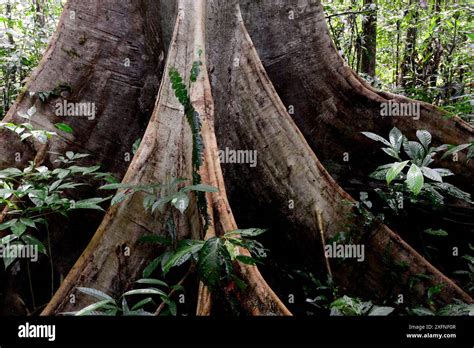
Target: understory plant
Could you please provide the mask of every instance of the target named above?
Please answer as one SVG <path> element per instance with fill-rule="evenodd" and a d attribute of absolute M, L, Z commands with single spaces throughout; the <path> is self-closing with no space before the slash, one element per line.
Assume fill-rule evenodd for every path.
<path fill-rule="evenodd" d="M 51 293 L 54 293 L 54 267 L 51 255 L 51 246 L 49 220 L 56 215 L 61 215 L 67 217 L 70 212 L 81 209 L 104 210 L 99 205 L 110 198 L 94 197 L 75 201 L 70 195 L 71 191 L 85 185 L 92 180 L 100 182 L 107 181 L 111 182 L 115 180 L 109 173 L 99 172 L 100 166 L 79 166 L 77 162 L 89 156 L 88 154 L 80 154 L 69 151 L 64 154 L 57 154 L 52 166 L 47 165 L 37 158 L 22 169 L 14 167 L 4 169 L 0 171 L 0 206 L 2 210 L 0 221 L 0 245 L 3 251 L 2 258 L 5 268 L 11 267 L 24 255 L 31 256 L 32 252 L 28 253 L 24 250 L 29 248 L 48 256 L 51 267 Z M 13 132 L 18 135 L 21 141 L 32 139 L 44 145 L 58 133 L 34 128 L 30 122 L 21 124 L 7 123 L 1 122 L 0 128 Z M 26 263 L 33 306 L 36 307 L 30 269 L 31 260 L 27 258 Z M 64 132 L 72 132 L 72 128 L 65 124 L 56 124 L 57 129 Z M 37 110 L 32 106 L 23 117 L 29 120 Z"/>
<path fill-rule="evenodd" d="M 388 140 L 376 134 L 368 132 L 362 132 L 366 137 L 384 144 L 382 150 L 396 161 L 378 167 L 370 176 L 374 179 L 387 182 L 387 190 L 376 189 L 377 193 L 388 205 L 392 209 L 397 213 L 400 201 L 407 197 L 414 203 L 425 201 L 435 206 L 442 206 L 447 195 L 472 204 L 471 195 L 455 186 L 445 181 L 445 177 L 454 176 L 453 172 L 445 168 L 431 168 L 436 158 L 442 151 L 441 159 L 454 155 L 463 150 L 469 149 L 468 160 L 472 158 L 472 151 L 474 143 L 460 145 L 456 146 L 445 144 L 435 147 L 431 146 L 432 136 L 427 130 L 417 130 L 416 135 L 418 141 L 410 141 L 398 128 L 393 128 L 390 132 Z"/>

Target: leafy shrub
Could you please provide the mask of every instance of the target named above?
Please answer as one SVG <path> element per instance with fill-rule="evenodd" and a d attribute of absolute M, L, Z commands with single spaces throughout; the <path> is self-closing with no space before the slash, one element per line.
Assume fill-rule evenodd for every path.
<path fill-rule="evenodd" d="M 444 151 L 441 159 L 459 152 L 468 148 L 473 148 L 473 143 L 456 146 L 446 144 L 436 147 L 431 147 L 432 136 L 427 130 L 418 130 L 416 134 L 418 141 L 409 141 L 397 128 L 393 128 L 390 132 L 388 140 L 376 134 L 368 132 L 362 132 L 366 137 L 384 144 L 383 151 L 398 161 L 380 166 L 369 176 L 374 179 L 386 181 L 389 191 L 376 190 L 379 194 L 388 204 L 392 209 L 397 210 L 397 201 L 404 193 L 415 201 L 425 198 L 436 206 L 444 204 L 445 194 L 467 202 L 472 203 L 470 194 L 445 181 L 444 178 L 454 175 L 449 169 L 441 168 L 431 168 L 430 166 L 440 152 Z M 409 159 L 402 160 L 403 155 L 402 150 Z"/>

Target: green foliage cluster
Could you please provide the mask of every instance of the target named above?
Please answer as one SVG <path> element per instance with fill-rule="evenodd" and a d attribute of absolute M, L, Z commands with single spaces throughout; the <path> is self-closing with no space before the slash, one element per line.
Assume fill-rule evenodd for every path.
<path fill-rule="evenodd" d="M 68 151 L 64 154 L 51 153 L 57 157 L 50 166 L 37 161 L 30 161 L 28 166 L 22 169 L 14 167 L 0 170 L 0 207 L 2 211 L 0 223 L 0 246 L 9 253 L 2 253 L 2 260 L 6 269 L 16 262 L 26 261 L 33 310 L 37 310 L 30 268 L 31 259 L 21 260 L 18 255 L 23 255 L 22 250 L 26 248 L 34 248 L 49 258 L 51 269 L 51 297 L 54 292 L 54 270 L 49 225 L 48 221 L 57 214 L 67 217 L 70 212 L 81 209 L 96 210 L 103 210 L 100 204 L 111 198 L 95 197 L 78 200 L 71 198 L 72 191 L 93 181 L 100 182 L 115 182 L 115 178 L 108 173 L 100 172 L 100 166 L 82 166 L 77 163 L 90 155 Z M 29 121 L 19 125 L 12 123 L 0 122 L 0 129 L 6 129 L 16 134 L 20 141 L 32 140 L 44 145 L 58 133 L 40 129 L 35 129 Z M 73 130 L 68 124 L 58 123 L 55 128 L 63 132 L 72 134 Z M 28 120 L 37 111 L 32 106 L 23 117 Z"/>
<path fill-rule="evenodd" d="M 388 140 L 376 134 L 368 132 L 362 132 L 366 137 L 382 143 L 386 146 L 381 150 L 398 161 L 380 166 L 369 176 L 374 179 L 387 181 L 388 191 L 377 189 L 377 193 L 384 199 L 393 210 L 397 211 L 399 200 L 405 196 L 411 197 L 412 201 L 417 202 L 424 198 L 433 205 L 439 206 L 444 204 L 445 194 L 472 204 L 470 193 L 465 192 L 453 185 L 444 181 L 445 177 L 455 175 L 447 168 L 434 168 L 430 167 L 439 153 L 444 151 L 442 159 L 468 149 L 467 158 L 468 162 L 474 155 L 474 143 L 455 145 L 444 144 L 436 147 L 431 146 L 432 136 L 427 130 L 418 130 L 416 134 L 418 141 L 410 141 L 398 128 L 393 128 L 390 132 Z M 402 160 L 402 150 L 408 158 L 408 160 Z"/>
<path fill-rule="evenodd" d="M 232 263 L 236 261 L 251 265 L 255 265 L 259 262 L 258 258 L 266 257 L 266 250 L 261 243 L 251 238 L 261 235 L 266 230 L 256 229 L 237 230 L 225 233 L 222 237 L 213 237 L 205 241 L 188 239 L 176 242 L 176 235 L 174 231 L 174 224 L 171 220 L 167 226 L 169 237 L 150 235 L 141 237 L 142 242 L 153 243 L 164 247 L 165 251 L 147 265 L 143 271 L 143 279 L 136 282 L 140 284 L 151 284 L 169 287 L 165 281 L 150 277 L 158 271 L 165 277 L 173 268 L 178 268 L 191 261 L 191 269 L 197 267 L 200 279 L 212 290 L 217 290 L 219 285 L 234 282 L 239 288 L 245 288 L 246 284 L 235 275 Z M 118 204 L 134 193 L 141 192 L 145 194 L 143 201 L 144 209 L 153 213 L 157 210 L 162 211 L 168 205 L 172 205 L 183 215 L 189 204 L 189 195 L 192 191 L 203 192 L 218 192 L 215 188 L 201 184 L 186 186 L 178 189 L 177 185 L 187 180 L 181 179 L 173 179 L 164 184 L 140 184 L 136 185 L 115 183 L 102 186 L 104 190 L 124 190 L 117 193 L 112 200 L 112 204 Z M 155 315 L 142 309 L 146 305 L 157 305 L 150 296 L 138 302 L 130 310 L 126 297 L 132 295 L 155 295 L 161 298 L 162 302 L 168 308 L 166 312 L 159 315 L 169 314 L 176 315 L 176 303 L 169 294 L 155 287 L 150 288 L 130 290 L 123 294 L 118 301 L 108 295 L 92 288 L 79 288 L 78 290 L 99 300 L 77 312 L 65 314 L 84 315 Z M 240 254 L 238 247 L 244 247 L 255 257 Z M 163 187 L 167 195 L 161 194 Z M 183 287 L 179 284 L 171 289 Z"/>
<path fill-rule="evenodd" d="M 66 0 L 44 0 L 40 1 L 28 0 L 1 0 L 0 5 L 0 79 L 2 83 L 0 93 L 0 120 L 4 116 L 22 89 L 26 78 L 38 64 L 53 32 L 64 4 Z M 47 95 L 40 94 L 42 101 Z"/>

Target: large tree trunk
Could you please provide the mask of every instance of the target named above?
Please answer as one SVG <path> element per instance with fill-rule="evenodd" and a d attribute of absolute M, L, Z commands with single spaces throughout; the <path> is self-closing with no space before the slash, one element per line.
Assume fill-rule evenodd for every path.
<path fill-rule="evenodd" d="M 285 106 L 292 111 L 292 117 L 324 165 L 343 187 L 350 187 L 351 183 L 357 183 L 374 168 L 374 163 L 382 163 L 376 153 L 380 152 L 377 146 L 370 146 L 371 142 L 359 132 L 368 131 L 380 134 L 387 134 L 392 127 L 396 126 L 409 137 L 413 137 L 416 130 L 425 129 L 431 132 L 435 144 L 454 144 L 471 142 L 473 138 L 473 127 L 456 117 L 449 118 L 439 109 L 421 102 L 421 112 L 419 121 L 409 117 L 383 117 L 380 112 L 382 103 L 390 100 L 397 103 L 412 103 L 416 101 L 399 96 L 374 90 L 365 83 L 346 65 L 335 50 L 327 29 L 320 1 L 301 1 L 293 0 L 274 2 L 269 0 L 253 1 L 241 1 L 246 25 L 266 70 Z M 455 172 L 461 186 L 470 191 L 474 189 L 471 175 L 474 165 L 471 160 L 468 165 L 463 161 L 454 162 L 447 159 L 442 164 Z M 298 16 L 293 20 L 288 18 L 289 8 Z M 349 155 L 349 163 L 343 161 L 346 151 Z"/>
<path fill-rule="evenodd" d="M 3 121 L 21 123 L 27 121 L 18 115 L 24 113 L 34 105 L 38 111 L 30 120 L 35 128 L 56 131 L 54 123 L 66 123 L 74 129 L 73 134 L 62 133 L 50 141 L 46 150 L 58 153 L 69 151 L 92 154 L 87 163 L 101 163 L 101 170 L 110 172 L 121 179 L 129 164 L 127 158 L 132 156 L 132 144 L 141 137 L 148 122 L 161 79 L 164 56 L 159 17 L 159 5 L 156 1 L 112 2 L 91 1 L 68 1 L 61 18 L 57 30 L 40 64 L 33 73 L 15 104 L 11 108 Z M 57 279 L 66 274 L 85 246 L 102 218 L 102 214 L 74 213 L 67 227 L 57 223 L 53 228 L 53 256 L 55 260 Z M 32 160 L 41 147 L 40 143 L 26 142 L 20 143 L 12 132 L 2 131 L 0 135 L 0 169 L 15 166 L 23 167 Z M 95 118 L 77 117 L 61 117 L 56 115 L 56 104 L 65 102 L 71 103 L 92 102 L 96 108 Z M 50 92 L 56 89 L 61 95 L 43 102 L 39 99 L 38 92 Z M 76 197 L 98 196 L 95 192 L 97 183 L 92 183 L 90 189 L 78 191 Z M 57 155 L 46 152 L 44 163 L 52 165 Z M 38 274 L 36 284 L 45 280 Z"/>
<path fill-rule="evenodd" d="M 312 60 L 306 55 L 308 50 L 292 51 L 292 42 L 305 42 L 299 34 L 312 32 L 303 29 L 315 24 L 313 18 L 322 20 L 323 14 L 319 4 L 292 8 L 298 13 L 313 10 L 315 16 L 303 15 L 308 22 L 300 23 L 302 30 L 298 31 L 288 19 L 288 2 L 248 2 L 247 15 L 256 17 L 247 21 L 261 27 L 253 32 L 258 39 L 271 34 L 288 35 L 280 40 L 260 41 L 263 52 L 277 58 L 268 64 L 269 70 L 275 73 L 273 81 L 284 84 L 283 92 L 298 93 L 299 99 L 293 99 L 296 112 L 300 118 L 303 107 L 303 98 L 309 104 L 308 96 L 316 104 L 312 115 L 308 113 L 299 130 L 293 122 L 270 82 L 249 37 L 246 32 L 237 38 L 225 37 L 225 30 L 210 29 L 209 46 L 214 55 L 210 54 L 213 87 L 218 117 L 216 121 L 217 132 L 220 148 L 257 150 L 260 164 L 254 169 L 243 166 L 229 168 L 225 166 L 224 176 L 230 193 L 230 200 L 239 221 L 243 220 L 245 225 L 258 221 L 265 226 L 271 226 L 272 239 L 285 245 L 278 251 L 288 254 L 281 259 L 298 257 L 305 264 L 321 264 L 321 242 L 314 217 L 316 211 L 320 211 L 325 225 L 324 237 L 329 238 L 342 231 L 355 233 L 359 242 L 367 245 L 367 262 L 362 266 L 348 262 L 336 273 L 336 277 L 349 291 L 361 294 L 372 294 L 373 298 L 406 293 L 407 287 L 402 284 L 396 286 L 383 280 L 386 267 L 381 261 L 388 249 L 392 263 L 408 261 L 410 268 L 405 275 L 405 283 L 410 274 L 427 273 L 433 278 L 424 285 L 420 284 L 416 290 L 418 298 L 423 297 L 427 287 L 440 283 L 448 285 L 439 300 L 449 302 L 452 297 L 460 297 L 468 301 L 470 297 L 432 266 L 385 225 L 377 225 L 364 229 L 362 220 L 351 215 L 353 199 L 338 186 L 323 167 L 307 143 L 317 139 L 316 153 L 327 153 L 344 144 L 335 141 L 338 137 L 321 139 L 323 134 L 332 130 L 324 128 L 324 121 L 336 123 L 335 117 L 315 116 L 314 111 L 321 108 L 319 96 L 309 90 L 308 82 L 314 81 L 312 87 L 316 90 L 317 83 L 328 88 L 338 74 L 327 80 L 316 80 L 318 75 L 311 76 L 308 67 L 317 67 L 316 57 Z M 324 70 L 318 71 L 320 78 L 331 73 L 332 66 L 326 65 Z M 317 54 L 319 65 L 331 51 Z M 286 50 L 268 52 L 280 42 L 282 47 Z M 239 64 L 229 71 L 228 67 L 237 59 Z M 288 209 L 290 199 L 294 201 L 294 209 Z M 337 123 L 343 132 L 348 132 L 347 127 Z M 372 94 L 360 85 L 359 91 Z M 222 97 L 215 97 L 218 91 L 224 92 Z M 309 47 L 327 47 L 310 43 Z M 305 74 L 305 83 L 298 84 L 303 78 Z M 222 63 L 227 51 L 228 58 Z M 330 43 L 328 35 L 325 40 Z M 325 30 L 316 32 L 323 34 Z"/>
<path fill-rule="evenodd" d="M 136 280 L 146 261 L 150 259 L 152 252 L 149 247 L 138 242 L 139 237 L 147 233 L 160 234 L 164 232 L 166 220 L 173 213 L 179 239 L 190 237 L 198 239 L 215 235 L 215 231 L 228 232 L 237 228 L 226 199 L 224 186 L 217 155 L 217 146 L 213 132 L 213 108 L 209 82 L 205 73 L 191 92 L 191 100 L 202 117 L 205 152 L 205 160 L 201 171 L 203 179 L 219 188 L 221 194 L 216 197 L 208 196 L 208 212 L 211 217 L 210 227 L 205 236 L 196 210 L 188 211 L 186 218 L 170 210 L 161 214 L 155 219 L 138 220 L 137 216 L 142 216 L 142 197 L 137 195 L 119 207 L 111 208 L 92 241 L 46 309 L 42 314 L 52 314 L 79 308 L 84 304 L 83 298 L 72 304 L 69 301 L 70 295 L 76 291 L 77 286 L 94 287 L 118 296 Z M 165 77 L 162 83 L 156 107 L 141 146 L 124 179 L 124 183 L 143 183 L 164 182 L 167 177 L 181 178 L 191 178 L 192 174 L 190 132 L 179 104 L 174 95 L 169 77 Z M 177 18 L 165 70 L 172 68 L 188 72 L 183 79 L 188 80 L 193 62 L 197 60 L 199 50 L 205 51 L 204 29 L 206 4 L 203 0 L 195 1 L 179 1 Z M 244 306 L 248 312 L 256 314 L 284 314 L 289 313 L 261 277 L 255 267 L 244 266 L 239 264 L 241 277 L 250 285 L 242 297 Z M 197 308 L 198 314 L 210 314 L 210 305 L 209 294 L 201 294 Z M 122 255 L 125 245 L 131 249 L 131 255 L 128 259 Z M 201 285 L 201 292 L 205 292 Z"/>
<path fill-rule="evenodd" d="M 152 49 L 154 60 L 143 62 L 128 72 L 140 75 L 123 76 L 110 66 L 110 57 L 96 47 L 95 59 L 86 60 L 89 64 L 70 85 L 83 97 L 106 104 L 100 110 L 111 110 L 101 114 L 93 125 L 75 120 L 71 122 L 77 139 L 67 139 L 51 144 L 56 151 L 79 148 L 92 153 L 111 171 L 121 174 L 127 164 L 117 158 L 106 158 L 109 153 L 127 151 L 140 130 L 140 122 L 132 118 L 142 97 L 154 95 L 154 88 L 147 94 L 145 77 L 154 79 L 150 85 L 155 88 L 161 75 L 160 52 L 167 51 L 166 66 L 155 107 L 139 150 L 130 165 L 123 181 L 131 184 L 163 182 L 170 177 L 191 178 L 193 173 L 191 133 L 171 86 L 167 71 L 174 66 L 187 81 L 192 64 L 199 58 L 203 64 L 203 71 L 190 91 L 191 99 L 202 120 L 202 134 L 205 150 L 203 165 L 199 168 L 203 182 L 218 187 L 219 193 L 206 194 L 210 227 L 205 230 L 194 199 L 185 216 L 171 209 L 157 215 L 144 214 L 141 193 L 108 210 L 96 233 L 42 314 L 51 315 L 81 308 L 91 300 L 78 295 L 74 304 L 70 301 L 78 286 L 97 288 L 117 297 L 132 286 L 144 267 L 158 251 L 138 241 L 141 236 L 151 234 L 164 235 L 167 219 L 173 219 L 180 238 L 208 238 L 240 227 L 270 227 L 268 240 L 271 251 L 280 262 L 291 262 L 317 269 L 324 269 L 321 234 L 326 240 L 339 232 L 351 232 L 357 242 L 366 245 L 366 258 L 363 264 L 351 261 L 331 265 L 336 279 L 342 288 L 349 293 L 380 300 L 402 294 L 414 301 L 422 301 L 428 287 L 441 283 L 445 285 L 436 300 L 439 304 L 449 303 L 454 297 L 472 303 L 471 297 L 426 260 L 389 228 L 381 224 L 367 224 L 354 210 L 354 200 L 344 189 L 363 182 L 376 157 L 360 131 L 387 132 L 394 125 L 409 134 L 420 127 L 429 130 L 438 142 L 466 142 L 472 139 L 472 128 L 458 119 L 446 119 L 441 112 L 424 103 L 420 120 L 384 118 L 380 117 L 380 103 L 389 100 L 413 102 L 402 97 L 375 91 L 358 78 L 337 55 L 327 31 L 320 2 L 307 0 L 269 1 L 243 1 L 245 24 L 237 0 L 194 0 L 166 1 L 161 5 L 143 0 L 124 11 L 121 7 L 109 12 L 110 22 L 119 25 L 130 21 L 130 35 L 140 33 L 142 39 L 137 60 L 143 59 L 143 50 Z M 243 291 L 223 289 L 228 295 L 234 291 L 245 313 L 259 315 L 290 315 L 282 299 L 289 294 L 274 281 L 274 276 L 266 270 L 270 286 L 256 267 L 235 263 L 236 270 L 248 286 Z M 65 61 L 49 60 L 68 31 L 66 15 L 81 2 L 70 1 L 55 38 L 42 65 L 35 74 L 30 85 L 51 86 L 51 76 L 58 71 L 58 61 L 72 68 L 62 75 L 66 80 L 74 77 L 74 59 L 59 54 Z M 217 153 L 218 149 L 257 150 L 259 164 L 254 168 L 240 165 L 220 164 Z M 196 313 L 201 316 L 213 313 L 214 296 L 201 284 L 193 284 L 197 297 Z M 386 258 L 390 264 L 405 262 L 409 265 L 396 285 L 386 281 Z M 469 173 L 473 164 L 445 163 L 457 173 L 461 186 L 471 189 Z M 37 102 L 25 94 L 16 104 L 9 117 Z M 72 27 L 95 32 L 84 9 L 84 16 Z M 409 277 L 421 273 L 428 275 L 429 279 L 409 289 Z M 51 129 L 56 120 L 46 116 L 35 118 L 38 126 Z M 88 84 L 91 70 L 96 71 L 102 84 Z M 106 33 L 104 27 L 96 30 L 115 43 L 109 23 Z M 92 51 L 77 47 L 78 59 Z M 34 149 L 25 146 L 16 150 L 33 155 Z M 351 153 L 349 165 L 343 163 L 343 152 Z M 117 105 L 122 105 L 120 123 L 116 119 Z M 109 88 L 127 95 L 108 95 Z M 104 62 L 108 69 L 105 74 L 100 68 Z M 8 164 L 8 153 L 4 153 L 4 164 Z M 288 16 L 289 9 L 295 13 L 293 19 Z M 142 19 L 140 10 L 149 10 Z M 113 47 L 121 51 L 123 43 Z"/>

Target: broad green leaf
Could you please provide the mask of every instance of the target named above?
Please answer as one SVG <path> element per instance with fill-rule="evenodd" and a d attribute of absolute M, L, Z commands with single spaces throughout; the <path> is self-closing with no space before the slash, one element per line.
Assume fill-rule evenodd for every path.
<path fill-rule="evenodd" d="M 10 228 L 17 223 L 18 219 L 11 219 L 13 220 L 8 220 L 8 221 L 1 224 L 0 225 L 0 231 L 2 231 Z"/>
<path fill-rule="evenodd" d="M 262 263 L 257 260 L 249 256 L 241 255 L 237 255 L 236 258 L 239 262 L 250 265 L 254 265 L 258 263 Z"/>
<path fill-rule="evenodd" d="M 3 259 L 4 265 L 5 270 L 17 260 L 17 258 L 15 257 L 5 257 L 5 256 L 1 259 Z"/>
<path fill-rule="evenodd" d="M 330 306 L 331 310 L 331 316 L 335 315 L 358 316 L 365 314 L 372 306 L 371 302 L 363 302 L 357 298 L 352 298 L 348 296 L 344 295 L 343 297 L 339 298 L 332 302 Z"/>
<path fill-rule="evenodd" d="M 473 157 L 474 159 L 474 146 L 471 146 L 468 151 L 467 155 L 466 159 L 467 157 L 467 159 L 468 164 Z"/>
<path fill-rule="evenodd" d="M 90 314 L 92 312 L 96 311 L 105 307 L 108 305 L 116 303 L 114 302 L 116 301 L 104 300 L 90 305 L 82 309 L 74 314 L 77 316 L 81 316 Z"/>
<path fill-rule="evenodd" d="M 133 188 L 137 185 L 132 184 L 114 183 L 110 184 L 107 184 L 100 187 L 99 189 L 104 190 L 116 190 L 120 188 Z"/>
<path fill-rule="evenodd" d="M 133 192 L 134 191 L 129 191 L 127 192 L 120 192 L 115 195 L 112 199 L 111 202 L 111 206 L 113 206 L 122 202 L 130 196 Z"/>
<path fill-rule="evenodd" d="M 441 176 L 437 171 L 432 169 L 428 167 L 422 167 L 421 170 L 424 176 L 434 181 L 440 182 L 444 181 L 443 180 Z"/>
<path fill-rule="evenodd" d="M 147 265 L 143 271 L 142 275 L 144 278 L 148 278 L 156 269 L 160 264 L 162 260 L 163 256 L 164 255 L 160 255 L 160 256 L 156 258 Z"/>
<path fill-rule="evenodd" d="M 448 146 L 449 150 L 445 152 L 441 158 L 442 159 L 446 158 L 447 156 L 452 155 L 461 151 L 474 145 L 471 143 L 467 143 L 469 144 L 462 144 L 457 146 L 449 145 Z"/>
<path fill-rule="evenodd" d="M 83 293 L 93 297 L 100 300 L 105 300 L 109 302 L 114 302 L 115 304 L 115 300 L 112 297 L 105 293 L 101 291 L 91 288 L 82 287 L 78 287 L 77 290 Z"/>
<path fill-rule="evenodd" d="M 91 199 L 87 199 L 75 202 L 73 209 L 87 209 L 103 211 L 104 209 L 97 204 L 99 204 L 105 201 L 110 198 L 89 198 Z"/>
<path fill-rule="evenodd" d="M 231 275 L 232 280 L 233 280 L 240 290 L 244 291 L 247 287 L 247 284 L 242 280 L 236 276 L 235 275 Z"/>
<path fill-rule="evenodd" d="M 178 292 L 183 292 L 183 293 L 185 292 L 185 288 L 181 285 L 179 284 L 175 284 L 177 285 L 172 285 L 171 288 L 172 289 Z"/>
<path fill-rule="evenodd" d="M 29 234 L 26 234 L 21 237 L 21 238 L 26 244 L 36 246 L 38 251 L 43 254 L 47 255 L 47 253 L 45 245 L 39 240 L 35 237 Z"/>
<path fill-rule="evenodd" d="M 130 310 L 129 306 L 125 297 L 123 297 L 122 300 L 122 309 L 123 315 L 128 315 L 130 311 Z"/>
<path fill-rule="evenodd" d="M 465 201 L 471 203 L 471 195 L 468 193 L 462 190 L 451 184 L 447 183 L 433 183 L 434 186 L 440 189 L 444 192 L 454 197 Z"/>
<path fill-rule="evenodd" d="M 68 125 L 64 123 L 56 123 L 55 126 L 58 129 L 66 133 L 73 133 L 73 128 Z"/>
<path fill-rule="evenodd" d="M 183 192 L 195 191 L 206 192 L 218 192 L 220 191 L 216 188 L 212 186 L 203 184 L 199 184 L 197 185 L 187 186 L 180 190 Z"/>
<path fill-rule="evenodd" d="M 232 263 L 231 258 L 221 238 L 213 237 L 206 241 L 204 245 L 200 251 L 198 265 L 198 270 L 202 280 L 212 291 L 219 283 L 223 274 L 226 274 L 226 271 L 230 269 Z"/>
<path fill-rule="evenodd" d="M 20 218 L 19 221 L 25 225 L 29 227 L 36 228 L 36 224 L 35 223 L 32 219 L 28 218 Z"/>
<path fill-rule="evenodd" d="M 397 177 L 407 165 L 409 162 L 410 161 L 406 161 L 402 162 L 396 163 L 387 171 L 386 176 L 386 181 L 389 186 L 394 179 L 398 178 Z"/>
<path fill-rule="evenodd" d="M 186 240 L 182 241 L 177 249 L 165 262 L 162 267 L 164 274 L 168 273 L 172 267 L 177 267 L 181 265 L 190 259 L 192 255 L 200 251 L 204 244 L 204 241 L 192 240 Z"/>
<path fill-rule="evenodd" d="M 377 180 L 385 181 L 386 179 L 386 175 L 389 170 L 392 166 L 394 164 L 390 164 L 388 167 L 382 166 L 379 167 L 373 172 L 368 176 L 371 178 Z M 381 168 L 384 167 L 386 168 Z"/>
<path fill-rule="evenodd" d="M 8 244 L 13 241 L 19 238 L 17 236 L 13 234 L 10 234 L 0 239 L 0 244 L 3 245 Z"/>
<path fill-rule="evenodd" d="M 155 316 L 154 313 L 151 313 L 146 311 L 142 309 L 138 309 L 138 310 L 131 311 L 126 315 L 129 316 Z"/>
<path fill-rule="evenodd" d="M 374 306 L 371 310 L 368 315 L 371 316 L 386 316 L 390 314 L 394 311 L 394 308 L 392 307 L 384 307 Z"/>
<path fill-rule="evenodd" d="M 176 208 L 183 214 L 186 210 L 188 207 L 189 203 L 189 199 L 188 195 L 182 192 L 178 192 L 171 201 L 171 204 Z"/>
<path fill-rule="evenodd" d="M 157 197 L 154 195 L 148 195 L 144 197 L 143 202 L 143 206 L 146 211 L 152 209 L 153 205 L 157 200 Z"/>
<path fill-rule="evenodd" d="M 26 231 L 27 227 L 26 225 L 19 221 L 18 221 L 10 227 L 12 233 L 20 237 L 25 231 Z"/>
<path fill-rule="evenodd" d="M 51 192 L 57 189 L 63 181 L 64 180 L 58 179 L 60 180 L 57 180 L 50 185 L 48 189 L 49 191 L 50 192 Z"/>
<path fill-rule="evenodd" d="M 150 297 L 148 297 L 138 302 L 133 306 L 132 306 L 131 310 L 134 311 L 135 311 L 141 308 L 150 303 L 154 303 L 153 299 Z"/>
<path fill-rule="evenodd" d="M 127 291 L 127 292 L 123 294 L 123 296 L 138 295 L 152 295 L 167 296 L 167 294 L 161 290 L 156 288 L 148 288 L 144 289 L 138 289 Z"/>
<path fill-rule="evenodd" d="M 382 148 L 382 152 L 383 151 L 390 156 L 398 160 L 400 160 L 400 156 L 398 152 L 395 150 L 391 148 Z"/>
<path fill-rule="evenodd" d="M 421 166 L 427 167 L 434 161 L 433 156 L 434 158 L 435 154 L 433 151 L 432 153 L 428 153 L 425 157 L 421 163 Z"/>
<path fill-rule="evenodd" d="M 156 209 L 159 209 L 161 211 L 167 203 L 171 202 L 175 197 L 175 195 L 168 195 L 170 196 L 161 197 L 157 200 L 156 200 L 151 209 L 152 213 L 154 213 Z"/>
<path fill-rule="evenodd" d="M 251 228 L 249 229 L 240 229 L 232 231 L 225 233 L 225 236 L 239 235 L 243 237 L 255 237 L 267 232 L 267 229 L 263 229 Z"/>
<path fill-rule="evenodd" d="M 382 137 L 376 134 L 369 132 L 361 132 L 362 134 L 371 139 L 375 141 L 381 142 L 386 145 L 391 147 L 392 146 L 391 143 Z"/>
<path fill-rule="evenodd" d="M 62 184 L 57 187 L 58 190 L 71 189 L 75 189 L 77 187 L 86 185 L 83 183 L 71 183 L 67 182 L 67 183 Z"/>
<path fill-rule="evenodd" d="M 40 143 L 42 144 L 46 144 L 48 140 L 48 137 L 46 133 L 42 131 L 32 131 L 31 133 L 34 138 Z"/>
<path fill-rule="evenodd" d="M 8 168 L 0 171 L 0 179 L 3 179 L 11 177 L 16 177 L 22 175 L 23 173 L 22 171 L 16 168 Z"/>
<path fill-rule="evenodd" d="M 22 142 L 28 138 L 32 136 L 32 134 L 30 133 L 25 133 L 21 135 L 20 138 L 20 139 Z"/>
<path fill-rule="evenodd" d="M 170 313 L 172 316 L 176 316 L 177 314 L 177 307 L 176 303 L 168 298 L 162 298 L 163 302 L 164 302 L 168 305 L 168 309 Z"/>
<path fill-rule="evenodd" d="M 399 129 L 395 127 L 390 131 L 389 136 L 390 143 L 393 149 L 396 149 L 394 150 L 399 151 L 403 142 L 403 135 Z"/>
<path fill-rule="evenodd" d="M 35 114 L 37 111 L 36 107 L 34 105 L 27 110 L 28 118 L 30 118 L 35 115 Z"/>
<path fill-rule="evenodd" d="M 450 176 L 454 175 L 454 174 L 451 170 L 442 168 L 434 168 L 433 170 L 437 172 L 441 177 Z"/>
<path fill-rule="evenodd" d="M 435 314 L 434 312 L 429 309 L 422 307 L 419 307 L 415 308 L 409 309 L 411 310 L 409 311 L 418 316 L 434 316 Z"/>
<path fill-rule="evenodd" d="M 408 188 L 413 194 L 417 195 L 420 193 L 424 183 L 424 178 L 422 172 L 418 166 L 414 164 L 412 164 L 407 174 L 406 183 Z"/>
<path fill-rule="evenodd" d="M 428 131 L 424 130 L 418 130 L 416 133 L 416 135 L 418 139 L 425 149 L 426 150 L 428 150 L 432 140 L 432 136 L 431 135 Z"/>
<path fill-rule="evenodd" d="M 140 279 L 137 281 L 136 282 L 140 284 L 158 285 L 166 287 L 168 287 L 168 284 L 165 282 L 161 280 L 157 279 L 147 278 L 143 278 L 145 279 Z"/>
<path fill-rule="evenodd" d="M 436 236 L 448 236 L 448 232 L 442 229 L 427 229 L 423 231 L 425 233 Z"/>
<path fill-rule="evenodd" d="M 416 160 L 420 161 L 420 165 L 423 160 L 425 156 L 425 152 L 424 148 L 420 143 L 413 141 L 409 141 L 404 143 L 404 149 L 406 153 L 412 160 Z"/>

